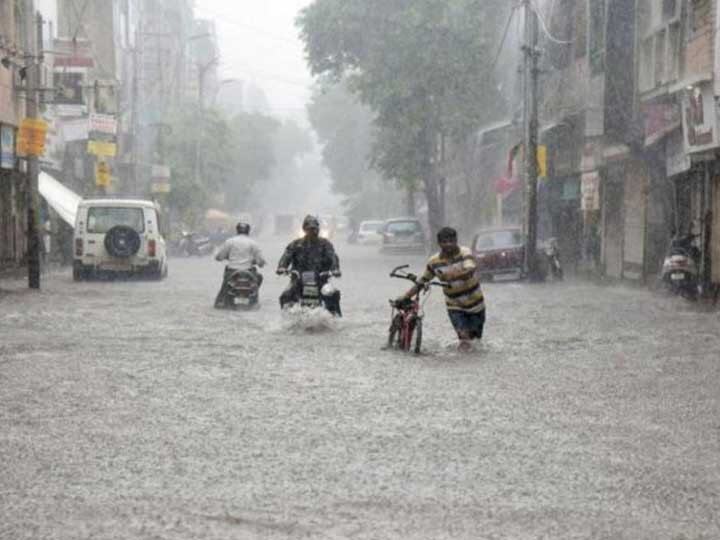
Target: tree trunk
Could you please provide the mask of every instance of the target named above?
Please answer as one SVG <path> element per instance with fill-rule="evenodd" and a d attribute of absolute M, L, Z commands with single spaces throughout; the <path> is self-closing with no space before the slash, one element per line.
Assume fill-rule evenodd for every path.
<path fill-rule="evenodd" d="M 406 201 L 405 199 L 407 216 L 416 216 L 415 193 L 414 188 L 409 186 L 405 191 Z"/>

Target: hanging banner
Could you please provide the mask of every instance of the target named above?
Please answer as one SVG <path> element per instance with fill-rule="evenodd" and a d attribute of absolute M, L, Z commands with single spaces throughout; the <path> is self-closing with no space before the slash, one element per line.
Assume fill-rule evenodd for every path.
<path fill-rule="evenodd" d="M 5 169 L 14 169 L 16 156 L 15 153 L 15 130 L 13 126 L 3 125 L 0 128 L 0 168 Z"/>

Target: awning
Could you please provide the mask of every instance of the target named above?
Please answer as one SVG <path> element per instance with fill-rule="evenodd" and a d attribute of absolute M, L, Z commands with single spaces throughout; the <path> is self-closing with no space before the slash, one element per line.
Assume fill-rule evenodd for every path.
<path fill-rule="evenodd" d="M 66 187 L 54 178 L 45 172 L 41 171 L 39 175 L 39 191 L 41 196 L 45 199 L 49 206 L 53 208 L 63 220 L 73 228 L 75 225 L 75 221 L 78 205 L 82 198 L 71 190 Z"/>

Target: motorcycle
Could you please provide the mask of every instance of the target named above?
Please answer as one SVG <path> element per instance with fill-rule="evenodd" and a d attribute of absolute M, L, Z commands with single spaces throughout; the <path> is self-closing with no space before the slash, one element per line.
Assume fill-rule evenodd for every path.
<path fill-rule="evenodd" d="M 314 271 L 300 272 L 293 270 L 288 272 L 294 285 L 297 289 L 298 293 L 296 302 L 291 302 L 287 305 L 299 304 L 301 307 L 313 309 L 321 307 L 335 315 L 341 316 L 339 304 L 339 293 L 330 281 L 333 276 L 332 272 L 318 272 Z M 336 307 L 332 301 L 337 296 L 338 300 Z"/>
<path fill-rule="evenodd" d="M 698 235 L 689 234 L 684 236 L 676 236 L 672 239 L 667 253 L 664 259 L 660 277 L 663 284 L 672 292 L 690 300 L 696 300 L 699 294 L 699 273 L 700 251 L 692 242 Z"/>
<path fill-rule="evenodd" d="M 555 280 L 563 280 L 563 270 L 560 259 L 560 254 L 556 238 L 550 238 L 547 243 L 544 249 L 548 270 L 554 281 Z"/>
<path fill-rule="evenodd" d="M 232 309 L 252 309 L 258 306 L 259 289 L 259 285 L 257 273 L 254 267 L 248 270 L 236 270 L 228 277 L 224 302 L 225 307 Z"/>
<path fill-rule="evenodd" d="M 200 257 L 209 255 L 213 252 L 214 248 L 210 238 L 206 236 L 200 235 L 194 232 L 183 232 L 178 247 L 178 254 L 187 257 L 196 256 Z"/>

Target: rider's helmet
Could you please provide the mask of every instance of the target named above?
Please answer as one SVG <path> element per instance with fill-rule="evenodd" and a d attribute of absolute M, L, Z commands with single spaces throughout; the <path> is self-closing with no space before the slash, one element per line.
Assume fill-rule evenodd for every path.
<path fill-rule="evenodd" d="M 238 222 L 236 226 L 236 230 L 237 234 L 241 234 L 248 235 L 250 234 L 251 226 L 250 224 L 243 222 Z"/>
<path fill-rule="evenodd" d="M 304 219 L 302 225 L 303 230 L 314 229 L 319 231 L 320 225 L 318 218 L 312 215 L 307 215 Z"/>

